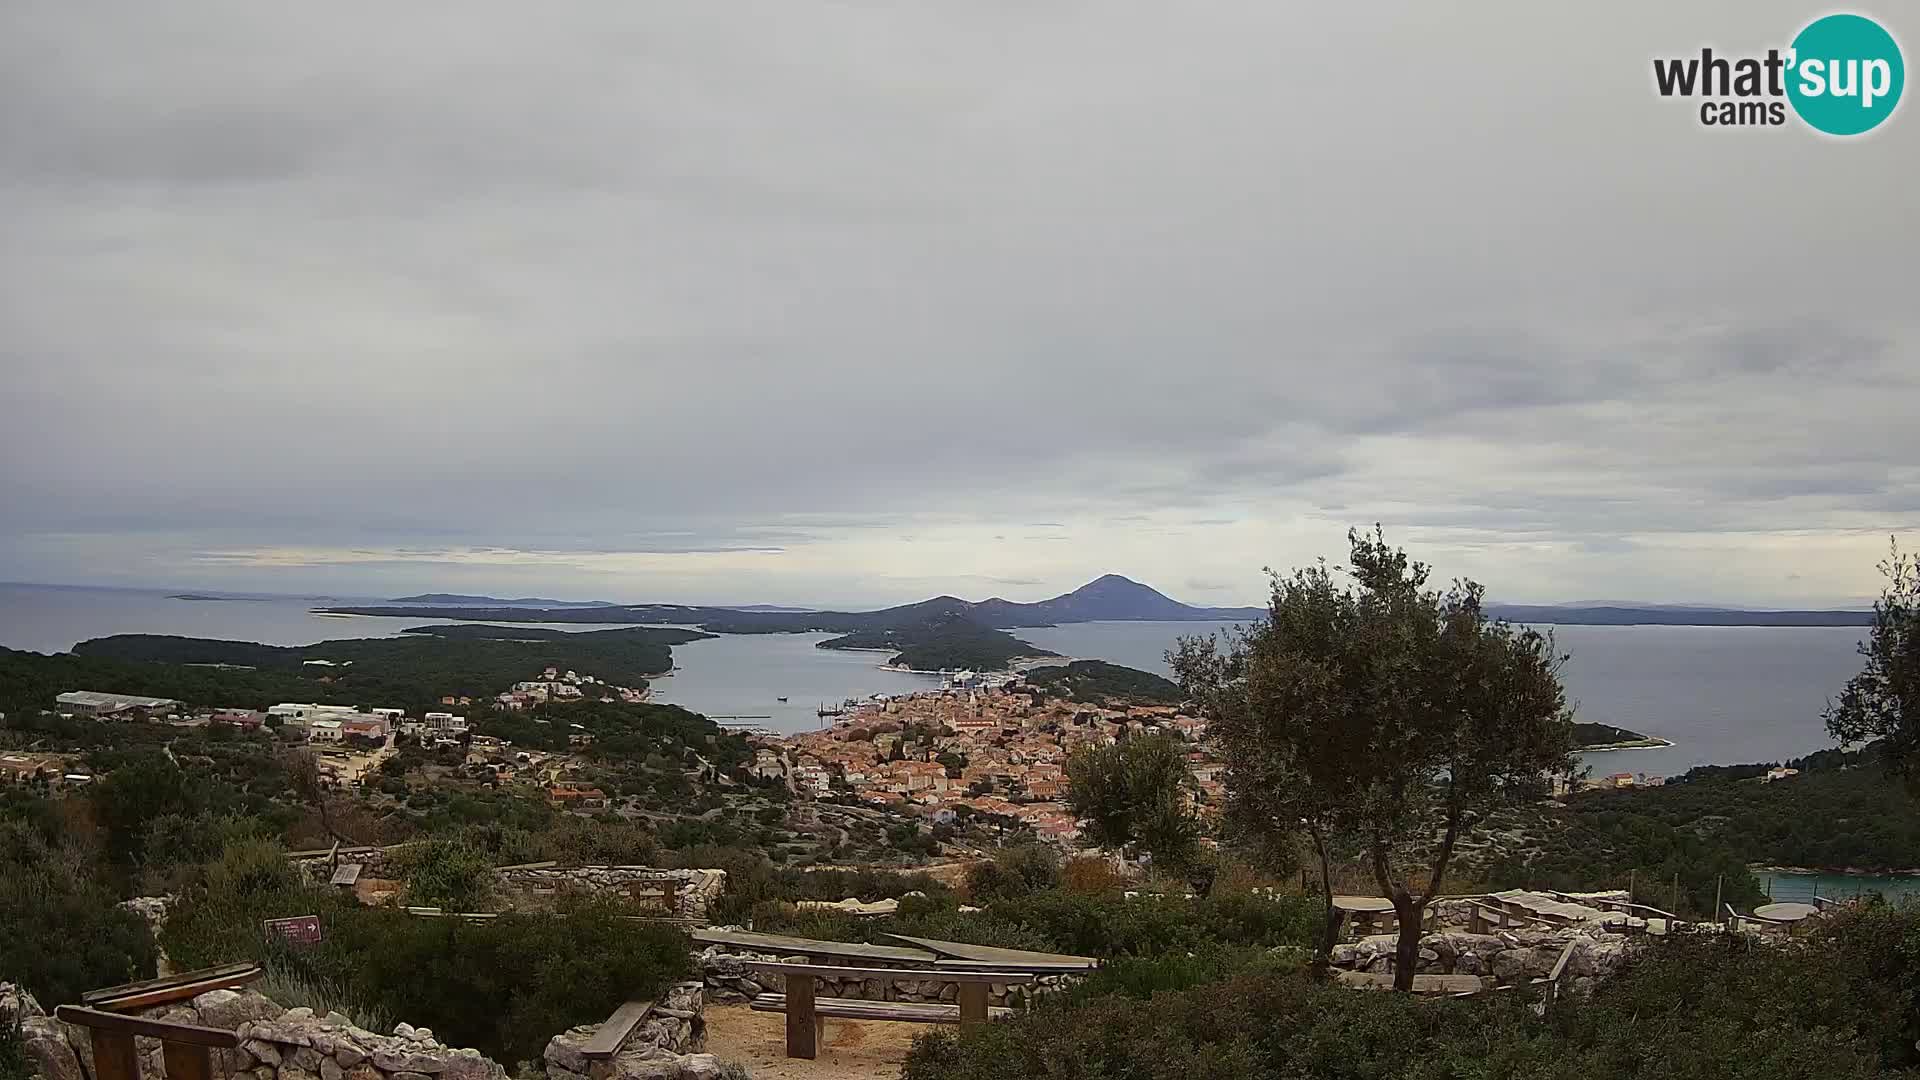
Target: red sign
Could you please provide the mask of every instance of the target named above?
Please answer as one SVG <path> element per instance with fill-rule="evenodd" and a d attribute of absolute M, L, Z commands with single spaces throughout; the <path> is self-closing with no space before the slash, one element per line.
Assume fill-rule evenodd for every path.
<path fill-rule="evenodd" d="M 277 935 L 289 944 L 303 946 L 318 944 L 322 939 L 322 929 L 317 915 L 265 920 L 263 926 L 268 937 Z"/>

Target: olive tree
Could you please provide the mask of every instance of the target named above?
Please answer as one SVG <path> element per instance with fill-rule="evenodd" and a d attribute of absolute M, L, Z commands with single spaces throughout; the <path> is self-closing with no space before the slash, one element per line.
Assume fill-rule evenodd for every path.
<path fill-rule="evenodd" d="M 1228 765 L 1228 816 L 1242 834 L 1309 837 L 1320 860 L 1328 913 L 1321 956 L 1329 949 L 1338 923 L 1331 909 L 1330 856 L 1337 849 L 1359 853 L 1398 916 L 1395 988 L 1412 989 L 1423 912 L 1442 884 L 1465 821 L 1497 804 L 1544 796 L 1554 776 L 1572 771 L 1572 718 L 1558 674 L 1562 662 L 1549 635 L 1493 619 L 1483 609 L 1483 586 L 1462 578 L 1443 590 L 1428 587 L 1430 568 L 1389 545 L 1378 528 L 1371 534 L 1349 532 L 1350 564 L 1338 573 L 1323 563 L 1274 576 L 1268 616 L 1226 639 L 1185 639 L 1169 658 L 1186 691 L 1204 705 Z M 1421 880 L 1414 880 L 1408 850 L 1424 850 Z"/>
<path fill-rule="evenodd" d="M 1865 660 L 1862 671 L 1849 680 L 1838 699 L 1829 702 L 1824 716 L 1830 734 L 1844 745 L 1882 739 L 1888 766 L 1903 779 L 1910 792 L 1920 794 L 1920 560 L 1900 552 L 1897 545 L 1880 567 L 1888 582 L 1875 607 L 1870 639 L 1858 647 Z"/>
<path fill-rule="evenodd" d="M 1148 854 L 1156 868 L 1184 870 L 1197 850 L 1201 827 L 1187 805 L 1185 789 L 1189 775 L 1184 746 L 1167 735 L 1142 735 L 1123 739 L 1109 746 L 1080 748 L 1067 762 L 1068 803 L 1076 817 L 1084 820 L 1087 838 L 1103 849 L 1120 853 L 1129 848 Z"/>

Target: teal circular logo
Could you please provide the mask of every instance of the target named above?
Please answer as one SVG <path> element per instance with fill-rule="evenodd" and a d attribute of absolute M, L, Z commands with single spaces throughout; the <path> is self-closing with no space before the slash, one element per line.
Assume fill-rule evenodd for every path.
<path fill-rule="evenodd" d="M 1793 40 L 1787 93 L 1795 112 L 1810 126 L 1829 135 L 1844 136 L 1863 134 L 1881 124 L 1897 107 L 1904 84 L 1904 66 L 1900 50 L 1892 35 L 1872 19 L 1852 14 L 1831 14 L 1806 25 Z"/>

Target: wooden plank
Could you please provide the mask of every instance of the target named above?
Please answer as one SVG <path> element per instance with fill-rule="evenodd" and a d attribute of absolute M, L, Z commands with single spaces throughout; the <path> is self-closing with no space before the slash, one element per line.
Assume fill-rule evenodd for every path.
<path fill-rule="evenodd" d="M 96 1043 L 105 1035 L 145 1036 L 209 1047 L 227 1049 L 237 1046 L 239 1041 L 234 1031 L 230 1030 L 151 1020 L 84 1007 L 64 1005 L 56 1009 L 56 1019 L 91 1029 Z"/>
<path fill-rule="evenodd" d="M 180 985 L 184 982 L 196 981 L 258 969 L 252 961 L 243 961 L 187 971 L 161 977 L 121 984 L 82 993 L 82 1003 L 89 1004 L 101 999 L 119 996 L 148 989 Z"/>
<path fill-rule="evenodd" d="M 94 1069 L 93 1073 L 95 1080 L 141 1080 L 133 1035 L 126 1032 L 106 1030 L 89 1031 Z M 57 1013 L 64 1011 L 66 1007 L 62 1007 Z"/>
<path fill-rule="evenodd" d="M 1030 962 L 1017 965 L 1017 969 L 1024 974 L 1032 975 L 1083 972 L 1090 969 L 1083 963 L 1075 961 L 1057 964 Z M 1005 966 L 986 961 L 942 959 L 934 963 L 935 969 L 960 971 L 973 970 L 1006 970 Z"/>
<path fill-rule="evenodd" d="M 967 969 L 899 969 L 807 964 L 789 964 L 771 961 L 745 961 L 742 966 L 750 970 L 777 973 L 789 976 L 834 977 L 846 978 L 928 980 L 965 984 L 1013 983 L 1022 984 L 1031 982 L 1038 978 L 1037 973 L 1022 971 L 1002 971 Z"/>
<path fill-rule="evenodd" d="M 1551 971 L 1547 977 L 1549 982 L 1557 984 L 1569 963 L 1571 957 L 1579 940 L 1577 938 L 1569 941 L 1561 953 Z"/>
<path fill-rule="evenodd" d="M 611 1016 L 599 1026 L 594 1035 L 580 1051 L 582 1057 L 591 1060 L 607 1060 L 614 1056 L 639 1024 L 643 1022 L 653 1006 L 653 1001 L 630 1001 L 619 1006 Z"/>
<path fill-rule="evenodd" d="M 962 1026 L 969 1026 L 984 1023 L 988 1017 L 988 984 L 969 982 L 961 985 L 958 992 L 959 1019 Z"/>
<path fill-rule="evenodd" d="M 815 997 L 815 1015 L 828 1018 L 943 1024 L 959 1024 L 960 1012 L 957 1004 L 921 1002 L 879 1002 L 855 999 Z M 767 1012 L 784 1012 L 785 996 L 778 994 L 762 994 L 754 999 L 751 1005 L 752 1010 Z M 1010 1017 L 1015 1010 L 1003 1007 L 993 1007 L 988 1010 L 990 1018 L 998 1019 Z"/>
<path fill-rule="evenodd" d="M 163 1064 L 166 1080 L 212 1080 L 211 1050 L 206 1046 L 168 1040 L 162 1043 Z"/>
<path fill-rule="evenodd" d="M 811 957 L 837 957 L 861 960 L 879 960 L 931 964 L 939 958 L 934 952 L 921 949 L 826 941 L 779 935 L 704 929 L 693 932 L 691 936 L 694 941 L 704 944 L 732 945 L 760 952 L 799 954 Z"/>
<path fill-rule="evenodd" d="M 124 1012 L 187 1000 L 216 989 L 235 989 L 263 976 L 262 968 L 255 966 L 244 971 L 171 986 L 163 986 L 139 992 L 82 1000 L 91 1006 L 111 1011 Z"/>
<path fill-rule="evenodd" d="M 1006 949 L 896 934 L 887 934 L 892 938 L 914 944 L 933 951 L 946 959 L 982 962 L 999 966 L 1003 970 L 1017 970 L 1029 965 L 1045 965 L 1051 970 L 1057 970 L 1063 965 L 1075 965 L 1083 970 L 1099 967 L 1099 960 L 1091 957 L 1013 949 Z"/>
<path fill-rule="evenodd" d="M 786 987 L 785 1005 L 786 1051 L 787 1057 L 811 1060 L 816 1058 L 821 1025 L 815 1011 L 815 995 L 812 980 L 802 978 L 789 981 Z"/>

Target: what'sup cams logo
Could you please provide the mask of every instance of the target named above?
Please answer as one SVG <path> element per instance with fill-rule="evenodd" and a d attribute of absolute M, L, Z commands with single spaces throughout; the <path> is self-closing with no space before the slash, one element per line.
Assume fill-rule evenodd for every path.
<path fill-rule="evenodd" d="M 1661 97 L 1699 99 L 1698 122 L 1709 127 L 1781 126 L 1787 122 L 1788 108 L 1806 125 L 1829 136 L 1855 136 L 1876 129 L 1894 113 L 1904 88 L 1904 66 L 1899 44 L 1878 22 L 1858 14 L 1831 14 L 1815 20 L 1800 30 L 1786 50 L 1769 49 L 1764 56 L 1726 57 L 1704 47 L 1697 56 L 1653 59 L 1655 85 Z"/>

